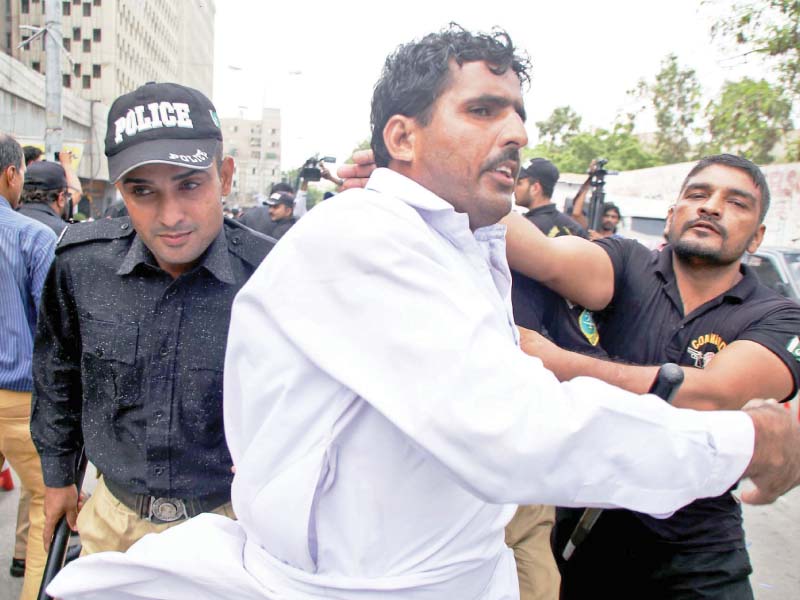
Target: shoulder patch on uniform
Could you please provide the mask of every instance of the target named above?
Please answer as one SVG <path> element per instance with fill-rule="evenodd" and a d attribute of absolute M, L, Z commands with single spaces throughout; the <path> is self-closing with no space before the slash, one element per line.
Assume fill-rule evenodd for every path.
<path fill-rule="evenodd" d="M 794 336 L 787 345 L 787 349 L 790 354 L 800 363 L 800 339 L 798 336 Z"/>
<path fill-rule="evenodd" d="M 599 333 L 593 318 L 592 312 L 584 309 L 580 314 L 578 320 L 581 332 L 587 340 L 592 346 L 596 346 L 599 342 Z"/>
<path fill-rule="evenodd" d="M 72 223 L 65 228 L 60 236 L 56 250 L 57 253 L 68 247 L 96 240 L 109 240 L 123 238 L 133 234 L 134 230 L 128 216 L 114 219 L 102 219 L 91 222 Z"/>
<path fill-rule="evenodd" d="M 276 243 L 275 239 L 253 230 L 243 224 L 231 219 L 225 218 L 224 221 L 225 231 L 229 250 L 251 265 L 255 267 L 259 265 Z"/>

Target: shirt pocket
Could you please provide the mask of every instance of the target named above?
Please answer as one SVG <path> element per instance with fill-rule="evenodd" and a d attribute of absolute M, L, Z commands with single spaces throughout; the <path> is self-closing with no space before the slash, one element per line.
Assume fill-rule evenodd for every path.
<path fill-rule="evenodd" d="M 185 371 L 181 388 L 181 400 L 178 405 L 179 412 L 178 421 L 184 435 L 189 442 L 207 448 L 215 448 L 224 443 L 223 408 L 222 403 L 223 383 L 224 347 L 219 349 L 219 354 L 207 350 L 196 353 Z"/>
<path fill-rule="evenodd" d="M 114 401 L 115 405 L 132 406 L 137 403 L 139 394 L 135 367 L 138 342 L 138 326 L 131 324 L 125 324 L 89 319 L 81 319 L 82 350 L 81 365 L 85 400 L 89 405 L 106 401 Z"/>

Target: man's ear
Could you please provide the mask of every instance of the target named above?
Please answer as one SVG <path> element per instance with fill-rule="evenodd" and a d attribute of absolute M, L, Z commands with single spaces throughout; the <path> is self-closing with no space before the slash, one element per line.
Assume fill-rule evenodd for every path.
<path fill-rule="evenodd" d="M 390 117 L 385 126 L 383 132 L 383 138 L 389 154 L 392 160 L 410 163 L 414 157 L 414 146 L 416 130 L 419 126 L 417 122 L 414 118 L 398 114 Z"/>
<path fill-rule="evenodd" d="M 753 236 L 749 242 L 747 247 L 747 251 L 751 253 L 757 251 L 763 240 L 766 229 L 766 227 L 762 222 L 758 227 L 756 232 Z"/>
<path fill-rule="evenodd" d="M 233 175 L 235 171 L 235 165 L 234 160 L 230 155 L 223 158 L 220 168 L 220 173 L 219 173 L 222 186 L 221 195 L 225 196 L 229 195 L 231 191 Z"/>

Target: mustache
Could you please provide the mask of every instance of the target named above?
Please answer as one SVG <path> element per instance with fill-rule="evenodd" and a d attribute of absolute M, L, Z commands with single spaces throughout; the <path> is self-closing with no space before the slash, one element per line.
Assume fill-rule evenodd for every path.
<path fill-rule="evenodd" d="M 682 229 L 682 233 L 686 231 L 692 227 L 698 224 L 702 223 L 710 225 L 713 229 L 719 233 L 723 240 L 726 240 L 728 236 L 726 228 L 717 222 L 710 218 L 701 216 L 686 223 Z"/>
<path fill-rule="evenodd" d="M 509 161 L 513 161 L 517 164 L 516 172 L 513 174 L 515 179 L 518 175 L 521 162 L 520 155 L 520 150 L 517 148 L 509 147 L 500 152 L 498 156 L 490 158 L 482 167 L 481 172 L 488 172 L 494 170 L 503 163 Z"/>

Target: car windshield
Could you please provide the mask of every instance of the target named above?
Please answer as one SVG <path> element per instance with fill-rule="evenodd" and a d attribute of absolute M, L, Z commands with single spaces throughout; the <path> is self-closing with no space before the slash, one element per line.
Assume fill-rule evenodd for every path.
<path fill-rule="evenodd" d="M 784 255 L 787 264 L 789 268 L 790 273 L 795 282 L 800 284 L 800 252 L 785 252 Z"/>

